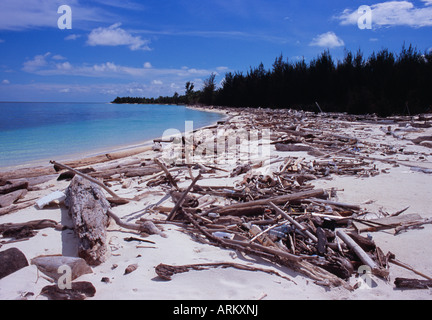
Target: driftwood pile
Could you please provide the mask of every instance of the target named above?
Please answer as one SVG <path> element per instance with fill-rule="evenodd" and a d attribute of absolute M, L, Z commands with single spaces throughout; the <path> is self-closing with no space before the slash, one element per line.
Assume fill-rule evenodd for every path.
<path fill-rule="evenodd" d="M 196 239 L 215 245 L 257 255 L 279 264 L 285 265 L 301 273 L 306 274 L 320 284 L 331 286 L 340 286 L 349 287 L 347 280 L 362 266 L 366 265 L 373 274 L 384 278 L 388 276 L 388 259 L 373 241 L 356 233 L 348 234 L 339 229 L 347 226 L 361 213 L 358 206 L 334 202 L 328 200 L 329 195 L 322 189 L 317 190 L 313 189 L 307 191 L 296 192 L 278 196 L 269 196 L 265 198 L 261 194 L 258 200 L 245 201 L 226 206 L 208 208 L 204 210 L 184 206 L 180 207 L 172 220 L 178 222 L 183 221 L 185 229 L 189 232 L 194 233 Z"/>
<path fill-rule="evenodd" d="M 389 279 L 389 263 L 397 264 L 410 270 L 414 269 L 398 261 L 391 252 L 385 254 L 370 238 L 360 235 L 366 231 L 375 231 L 394 228 L 396 234 L 411 227 L 417 227 L 432 222 L 415 214 L 400 216 L 408 208 L 382 218 L 370 220 L 365 218 L 366 214 L 359 205 L 342 203 L 333 200 L 338 190 L 316 190 L 307 182 L 319 179 L 328 178 L 332 175 L 354 175 L 360 177 L 370 177 L 381 173 L 373 162 L 378 159 L 360 154 L 377 147 L 360 141 L 356 138 L 333 133 L 328 129 L 329 123 L 335 127 L 329 119 L 346 117 L 346 121 L 354 121 L 346 115 L 307 115 L 302 112 L 266 111 L 254 112 L 254 120 L 247 119 L 245 125 L 248 129 L 268 127 L 272 129 L 272 143 L 279 152 L 305 152 L 316 157 L 312 161 L 299 157 L 287 156 L 277 170 L 268 175 L 256 174 L 252 169 L 253 163 L 241 164 L 231 172 L 230 177 L 242 175 L 243 179 L 231 187 L 205 187 L 194 181 L 184 195 L 189 197 L 188 204 L 182 204 L 171 210 L 167 220 L 184 223 L 185 229 L 194 234 L 196 239 L 225 248 L 229 248 L 260 256 L 306 274 L 320 284 L 349 287 L 347 280 L 365 270 L 378 277 Z M 202 206 L 195 200 L 210 196 L 231 199 L 233 204 Z M 238 122 L 229 126 L 237 130 Z M 400 279 L 394 283 L 401 288 Z"/>
<path fill-rule="evenodd" d="M 233 168 L 216 162 L 186 164 L 168 163 L 158 156 L 150 158 L 126 157 L 132 154 L 103 155 L 102 158 L 65 164 L 52 161 L 53 167 L 27 177 L 28 171 L 0 177 L 0 215 L 22 209 L 22 197 L 38 184 L 52 179 L 72 181 L 65 192 L 65 202 L 74 223 L 74 229 L 80 241 L 79 255 L 88 265 L 95 266 L 105 262 L 109 254 L 106 229 L 113 222 L 132 233 L 141 235 L 156 234 L 165 237 L 163 226 L 170 223 L 181 227 L 197 241 L 257 256 L 277 264 L 286 266 L 313 279 L 319 285 L 356 289 L 349 281 L 354 276 L 360 276 L 365 273 L 389 280 L 389 262 L 413 271 L 427 280 L 418 282 L 397 278 L 396 287 L 429 287 L 431 279 L 398 260 L 391 252 L 386 254 L 364 233 L 393 228 L 396 234 L 432 222 L 417 215 L 401 215 L 407 209 L 376 219 L 367 219 L 367 213 L 357 204 L 340 203 L 337 199 L 337 190 L 315 189 L 311 182 L 320 179 L 330 179 L 334 175 L 350 175 L 358 177 L 371 177 L 382 173 L 375 164 L 376 159 L 396 166 L 400 163 L 370 157 L 367 151 L 391 152 L 385 145 L 378 146 L 366 143 L 356 138 L 338 133 L 338 126 L 348 126 L 350 122 L 360 121 L 377 123 L 380 119 L 336 114 L 317 114 L 287 110 L 236 110 L 236 121 L 220 122 L 210 129 L 239 130 L 271 129 L 270 143 L 279 155 L 268 163 L 254 159 Z M 149 187 L 166 193 L 164 200 L 135 216 L 134 223 L 126 222 L 115 214 L 114 207 L 140 201 L 149 195 Z M 19 224 L 2 224 L 0 228 L 3 238 L 28 239 L 39 229 L 50 227 L 60 230 L 64 227 L 48 219 Z M 174 274 L 191 270 L 205 270 L 211 267 L 233 267 L 246 270 L 274 273 L 274 271 L 229 263 L 178 266 L 158 265 L 155 270 L 162 279 L 169 280 Z M 232 186 L 209 185 L 201 182 L 214 177 L 236 179 Z M 134 197 L 125 199 L 112 190 L 113 185 L 126 190 L 134 188 Z M 55 288 L 46 287 L 43 293 L 63 297 Z M 157 139 L 154 150 L 160 150 L 160 143 L 171 144 L 175 139 L 165 141 Z M 156 213 L 166 218 L 147 218 L 146 212 Z M 193 148 L 199 148 L 206 140 L 197 139 Z M 80 298 L 94 295 L 92 287 L 87 294 L 79 293 Z M 170 198 L 174 206 L 163 206 L 163 202 Z M 187 187 L 179 188 L 180 182 L 190 181 Z M 35 199 L 30 200 L 25 205 L 34 205 Z M 132 265 L 126 273 L 136 271 Z M 72 289 L 68 298 L 76 296 Z M 189 155 L 184 151 L 183 160 Z M 270 170 L 256 171 L 264 167 Z M 239 139 L 238 145 L 245 142 Z"/>

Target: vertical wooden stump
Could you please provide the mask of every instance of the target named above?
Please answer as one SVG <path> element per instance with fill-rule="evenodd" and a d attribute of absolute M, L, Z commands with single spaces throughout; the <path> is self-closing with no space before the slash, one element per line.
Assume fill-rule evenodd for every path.
<path fill-rule="evenodd" d="M 99 186 L 79 176 L 75 176 L 66 191 L 66 196 L 65 203 L 73 220 L 75 232 L 79 239 L 79 247 L 78 249 L 79 257 L 83 258 L 89 265 L 94 266 L 99 265 L 106 261 L 109 251 L 107 244 L 107 237 L 106 230 L 110 220 L 107 211 L 110 207 L 108 202 Z"/>

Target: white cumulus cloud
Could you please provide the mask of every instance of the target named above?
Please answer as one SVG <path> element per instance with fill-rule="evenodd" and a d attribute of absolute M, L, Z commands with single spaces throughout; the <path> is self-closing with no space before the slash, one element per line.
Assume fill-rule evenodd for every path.
<path fill-rule="evenodd" d="M 48 64 L 47 59 L 51 54 L 52 53 L 48 52 L 42 55 L 36 55 L 33 59 L 25 61 L 23 64 L 23 66 L 22 70 L 28 72 L 33 72 L 47 65 Z"/>
<path fill-rule="evenodd" d="M 344 41 L 337 36 L 334 32 L 329 31 L 329 32 L 319 35 L 318 36 L 314 38 L 310 44 L 310 46 L 316 46 L 330 48 L 339 47 L 344 46 Z"/>
<path fill-rule="evenodd" d="M 416 28 L 432 26 L 432 0 L 422 0 L 425 6 L 417 6 L 412 3 L 414 2 L 406 1 L 388 1 L 375 4 L 370 6 L 372 14 L 372 23 L 374 27 L 382 27 L 407 26 Z M 358 10 L 345 9 L 336 19 L 340 20 L 341 25 L 357 25 L 358 21 L 362 14 L 358 12 Z"/>
<path fill-rule="evenodd" d="M 149 45 L 148 47 L 149 41 L 148 40 L 144 40 L 139 36 L 135 36 L 120 27 L 122 23 L 117 23 L 112 25 L 107 28 L 100 27 L 96 29 L 92 30 L 88 37 L 87 44 L 91 46 L 128 46 L 132 51 L 139 50 L 150 50 Z"/>

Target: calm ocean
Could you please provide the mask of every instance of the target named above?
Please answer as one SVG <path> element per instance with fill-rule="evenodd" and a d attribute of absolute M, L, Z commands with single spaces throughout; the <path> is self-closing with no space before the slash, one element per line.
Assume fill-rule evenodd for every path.
<path fill-rule="evenodd" d="M 212 124 L 222 119 L 223 115 L 216 113 L 198 111 L 189 109 L 184 106 L 162 105 L 119 105 L 103 103 L 18 103 L 0 102 L 0 168 L 23 165 L 52 160 L 60 159 L 79 154 L 94 154 L 98 151 L 109 151 L 121 146 L 134 145 L 162 136 L 167 129 L 176 129 L 181 132 L 185 132 L 185 121 L 193 121 L 194 129 Z"/>

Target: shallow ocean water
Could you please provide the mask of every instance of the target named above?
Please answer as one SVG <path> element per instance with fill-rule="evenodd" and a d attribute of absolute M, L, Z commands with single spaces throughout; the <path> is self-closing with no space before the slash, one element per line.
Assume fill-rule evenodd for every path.
<path fill-rule="evenodd" d="M 60 158 L 76 154 L 90 154 L 113 149 L 123 146 L 141 144 L 146 141 L 162 136 L 168 130 L 185 131 L 185 121 L 192 121 L 194 129 L 212 124 L 221 119 L 223 115 L 216 113 L 199 111 L 176 105 L 120 105 L 105 103 L 33 103 L 1 102 L 0 107 L 0 167 L 6 167 L 23 165 L 52 158 Z"/>

